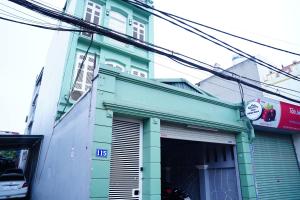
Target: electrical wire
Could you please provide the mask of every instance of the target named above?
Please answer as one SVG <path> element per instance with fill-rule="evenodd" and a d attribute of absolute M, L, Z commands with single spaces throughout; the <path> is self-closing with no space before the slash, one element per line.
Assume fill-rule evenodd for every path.
<path fill-rule="evenodd" d="M 21 13 L 30 17 L 36 19 L 40 21 L 42 21 L 48 24 L 50 24 L 48 21 L 41 19 L 37 17 L 36 17 L 24 12 L 17 9 L 9 6 L 0 2 L 0 5 L 2 5 L 15 11 Z"/>
<path fill-rule="evenodd" d="M 210 66 L 212 65 L 210 65 L 206 63 L 205 62 L 206 65 Z M 202 61 L 202 63 L 203 63 L 203 62 Z"/>
<path fill-rule="evenodd" d="M 206 28 L 222 33 L 239 39 L 256 44 L 262 46 L 270 48 L 276 50 L 291 54 L 295 55 L 300 56 L 300 53 L 293 52 L 288 50 L 273 46 L 263 43 L 244 37 L 234 34 L 224 31 L 221 30 L 204 24 L 188 19 L 184 18 L 174 14 L 163 11 L 161 11 L 173 17 L 189 22 Z M 156 10 L 158 10 L 157 8 Z"/>
<path fill-rule="evenodd" d="M 118 34 L 112 32 L 106 29 L 104 29 L 100 26 L 91 25 L 80 19 L 74 16 L 71 16 L 67 14 L 49 10 L 39 6 L 23 0 L 8 0 L 17 4 L 30 9 L 39 13 L 73 25 L 93 32 L 97 32 L 99 34 L 116 40 L 120 42 L 126 43 L 126 44 L 135 46 L 144 50 L 162 55 L 167 57 L 185 66 L 193 68 L 197 68 L 200 70 L 206 71 L 217 76 L 228 80 L 238 82 L 239 80 L 242 84 L 253 88 L 267 93 L 273 95 L 280 97 L 293 102 L 300 103 L 300 101 L 268 90 L 239 79 L 235 77 L 233 77 L 220 73 L 197 64 L 182 58 L 171 53 L 166 52 L 160 49 L 157 49 L 151 46 L 146 45 L 131 39 Z"/>
<path fill-rule="evenodd" d="M 24 23 L 24 21 L 30 23 L 32 23 L 40 25 L 45 26 L 45 25 L 56 26 L 55 24 L 45 23 L 39 22 L 41 21 L 36 21 L 26 18 L 24 18 L 20 16 L 13 14 L 2 9 L 0 9 L 0 11 L 5 12 L 0 14 L 14 19 L 22 20 Z"/>
<path fill-rule="evenodd" d="M 275 71 L 300 82 L 300 78 L 275 67 L 276 66 L 274 66 L 251 55 L 223 41 L 218 39 L 215 37 L 202 31 L 197 28 L 190 25 L 169 15 L 162 11 L 156 9 L 148 5 L 135 0 L 135 2 L 127 0 L 121 0 L 128 3 L 145 11 L 172 24 L 181 28 L 189 32 L 199 36 L 211 42 L 228 50 L 246 58 L 273 71 Z M 166 16 L 172 19 L 170 20 L 148 10 L 147 9 L 152 9 L 153 10 L 157 11 Z M 180 23 L 190 28 L 187 28 L 171 20 L 179 22 Z M 190 29 L 193 29 L 197 31 L 198 32 L 196 32 Z M 142 7 L 146 7 L 146 9 L 144 8 Z M 205 35 L 200 35 L 203 34 Z"/>
<path fill-rule="evenodd" d="M 261 84 L 266 85 L 272 88 L 274 87 L 282 89 L 289 90 L 295 92 L 300 93 L 300 91 L 293 90 L 291 89 L 278 86 L 273 85 L 258 81 L 241 76 L 243 78 L 251 81 L 260 83 Z M 20 17 L 13 14 L 11 14 L 7 16 L 13 16 L 19 19 L 26 20 L 30 22 L 39 23 L 41 22 L 39 22 Z M 186 58 L 193 59 L 195 61 L 200 62 L 198 63 L 204 64 L 213 68 L 217 68 L 216 67 L 201 61 L 188 57 Z M 54 30 L 61 31 L 75 31 L 82 32 L 84 31 L 71 29 L 67 30 L 63 30 L 58 28 L 54 28 Z M 218 68 L 229 73 L 233 74 L 237 76 L 240 76 L 234 73 L 226 70 L 225 70 L 221 68 Z M 174 52 L 176 54 L 184 56 L 184 55 Z M 10 13 L 6 11 L 1 9 L 0 10 L 1 10 L 8 13 Z M 50 25 L 57 26 L 54 24 L 48 24 Z M 27 25 L 29 24 L 24 24 Z M 37 27 L 40 28 L 42 27 Z M 196 78 L 195 76 L 194 78 Z M 284 93 L 286 93 L 285 91 Z M 287 94 L 289 94 L 288 92 Z"/>
<path fill-rule="evenodd" d="M 92 31 L 76 29 L 69 29 L 57 27 L 53 27 L 41 25 L 29 23 L 18 21 L 15 20 L 2 17 L 0 17 L 1 20 L 7 21 L 23 25 L 31 26 L 32 27 L 44 29 L 49 30 L 58 31 L 75 32 L 80 32 L 95 33 Z"/>

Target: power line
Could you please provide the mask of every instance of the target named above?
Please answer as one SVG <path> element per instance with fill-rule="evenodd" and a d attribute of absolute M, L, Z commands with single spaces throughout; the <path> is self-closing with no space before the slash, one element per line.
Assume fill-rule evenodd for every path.
<path fill-rule="evenodd" d="M 0 9 L 0 11 L 5 12 L 0 14 L 6 16 L 13 18 L 13 19 L 17 19 L 22 20 L 26 22 L 38 24 L 42 25 L 46 25 L 46 23 L 44 23 L 37 21 L 32 20 L 25 18 L 22 17 L 11 13 L 6 11 L 2 9 Z M 54 24 L 47 23 L 47 25 L 51 25 L 53 26 Z"/>
<path fill-rule="evenodd" d="M 18 12 L 33 18 L 38 20 L 51 24 L 45 20 L 38 18 L 29 14 L 19 10 L 15 8 L 9 6 L 0 2 L 0 4 L 6 7 Z"/>
<path fill-rule="evenodd" d="M 228 50 L 246 58 L 273 71 L 275 71 L 293 79 L 300 81 L 300 78 L 291 74 L 288 73 L 280 69 L 276 68 L 276 67 L 249 54 L 221 40 L 220 40 L 213 36 L 200 30 L 199 29 L 188 24 L 169 15 L 162 11 L 156 9 L 148 5 L 135 0 L 135 2 L 127 0 L 121 0 L 128 3 L 149 13 L 166 21 L 187 31 L 194 34 L 199 36 L 211 42 Z M 172 19 L 170 20 L 148 10 L 147 9 L 155 10 L 156 11 Z M 189 27 L 187 28 L 173 21 L 174 20 L 186 26 Z M 194 29 L 198 32 L 192 31 L 194 30 L 188 29 L 190 28 Z M 203 34 L 205 35 L 200 35 Z"/>
<path fill-rule="evenodd" d="M 1 20 L 2 18 L 2 20 L 11 22 L 23 25 L 31 26 L 37 28 L 39 28 L 49 30 L 58 31 L 75 32 L 80 32 L 95 33 L 92 31 L 76 29 L 69 29 L 57 27 L 46 26 L 42 25 L 35 24 L 23 22 L 10 19 L 2 17 L 0 17 Z"/>
<path fill-rule="evenodd" d="M 217 76 L 227 80 L 238 82 L 242 84 L 273 95 L 298 103 L 300 103 L 300 101 L 268 90 L 257 86 L 234 77 L 229 76 L 215 71 L 207 68 L 200 65 L 187 60 L 173 54 L 174 53 L 169 53 L 163 50 L 152 47 L 154 46 L 147 45 L 132 39 L 122 36 L 124 35 L 117 34 L 109 30 L 96 25 L 92 25 L 74 16 L 67 14 L 43 8 L 39 6 L 29 2 L 22 0 L 8 0 L 17 4 L 42 14 L 62 21 L 87 30 L 109 37 L 123 43 L 135 46 L 144 50 L 162 55 L 167 57 L 185 66 L 192 68 L 197 68 L 200 70 L 206 71 Z"/>
<path fill-rule="evenodd" d="M 174 14 L 168 13 L 168 15 L 169 15 L 182 20 L 195 24 L 209 29 L 222 33 L 236 38 L 249 42 L 262 46 L 266 47 L 280 51 L 291 54 L 295 55 L 300 56 L 300 54 L 295 52 L 290 51 L 288 50 L 273 46 L 263 43 L 244 37 L 224 31 L 221 30 L 213 27 L 196 22 L 192 20 L 187 19 Z"/>

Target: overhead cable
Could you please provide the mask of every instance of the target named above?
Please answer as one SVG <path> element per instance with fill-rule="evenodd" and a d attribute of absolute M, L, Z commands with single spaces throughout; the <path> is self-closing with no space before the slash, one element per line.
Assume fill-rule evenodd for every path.
<path fill-rule="evenodd" d="M 185 30 L 192 33 L 197 35 L 211 42 L 228 50 L 246 58 L 260 65 L 278 73 L 280 73 L 286 76 L 295 80 L 300 81 L 300 78 L 282 70 L 270 64 L 243 51 L 219 39 L 209 34 L 202 31 L 197 28 L 190 25 L 184 22 L 166 14 L 165 12 L 161 11 L 158 10 L 148 5 L 135 0 L 135 2 L 127 0 L 122 0 L 147 12 L 168 22 Z M 151 9 L 157 11 L 166 16 L 172 19 L 170 20 L 157 14 L 150 11 L 147 9 Z M 176 21 L 186 26 L 188 27 L 185 27 L 171 20 Z M 196 32 L 190 29 L 193 29 L 197 31 L 198 32 Z M 203 34 L 205 35 L 200 35 Z"/>
<path fill-rule="evenodd" d="M 47 16 L 54 18 L 81 28 L 109 37 L 123 43 L 135 46 L 144 50 L 162 55 L 167 57 L 181 64 L 192 68 L 196 68 L 200 70 L 206 71 L 217 76 L 227 80 L 238 82 L 242 84 L 256 89 L 267 93 L 273 95 L 292 101 L 296 103 L 300 103 L 300 101 L 268 90 L 255 85 L 245 81 L 239 79 L 235 77 L 229 76 L 207 68 L 197 64 L 173 54 L 160 49 L 157 49 L 151 46 L 142 43 L 132 39 L 113 32 L 109 30 L 96 25 L 92 25 L 74 16 L 66 15 L 65 13 L 61 13 L 44 8 L 24 0 L 8 0 L 17 4 L 35 11 Z"/>

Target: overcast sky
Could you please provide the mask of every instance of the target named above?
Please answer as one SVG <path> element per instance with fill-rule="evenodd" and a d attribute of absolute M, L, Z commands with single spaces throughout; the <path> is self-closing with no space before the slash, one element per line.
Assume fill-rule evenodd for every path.
<path fill-rule="evenodd" d="M 184 0 L 154 0 L 155 7 L 204 24 L 265 43 L 300 53 L 300 28 L 299 24 L 300 18 L 300 1 L 296 0 L 250 0 L 246 1 L 234 0 Z M 0 56 L 1 60 L 0 67 L 0 130 L 24 132 L 25 127 L 25 118 L 29 110 L 35 78 L 45 63 L 46 56 L 53 32 L 10 23 L 0 20 L 1 35 L 0 40 Z M 223 69 L 231 66 L 232 53 L 198 37 L 192 35 L 160 20 L 155 19 L 155 43 L 173 50 L 212 64 L 219 63 Z M 295 60 L 300 60 L 299 57 L 253 45 L 206 29 L 201 29 L 254 55 L 260 55 L 269 62 L 278 66 L 290 64 Z M 157 56 L 155 60 L 155 78 L 175 78 L 184 77 L 194 84 L 209 75 L 205 73 L 191 70 L 179 66 L 164 58 Z M 0 17 L 7 17 L 8 12 L 27 18 L 29 17 L 18 12 L 14 9 L 42 18 L 5 0 L 0 0 Z M 59 8 L 63 7 L 65 0 L 42 0 Z"/>

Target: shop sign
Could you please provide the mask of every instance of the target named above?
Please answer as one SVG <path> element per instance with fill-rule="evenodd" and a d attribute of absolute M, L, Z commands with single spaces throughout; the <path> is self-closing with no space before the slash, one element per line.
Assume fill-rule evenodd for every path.
<path fill-rule="evenodd" d="M 261 104 L 255 101 L 253 101 L 248 103 L 245 109 L 245 113 L 247 117 L 251 120 L 256 120 L 260 118 L 262 113 L 262 108 Z"/>
<path fill-rule="evenodd" d="M 264 126 L 268 127 L 285 129 L 297 131 L 300 131 L 300 106 L 295 105 L 271 99 L 265 98 L 260 98 L 255 100 L 258 103 L 262 106 L 262 113 L 260 117 L 252 123 L 255 125 Z"/>

